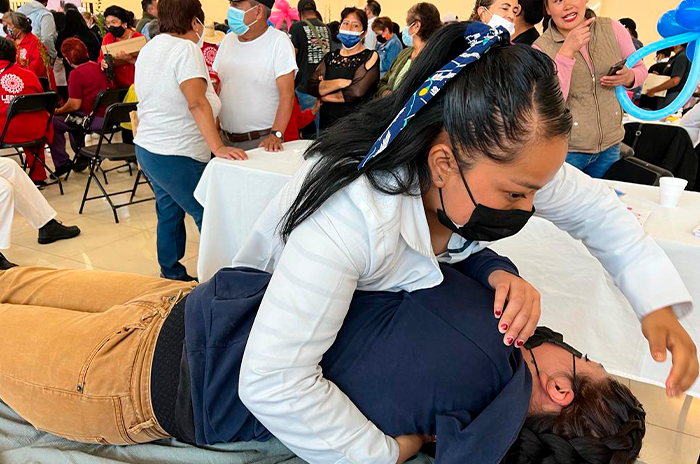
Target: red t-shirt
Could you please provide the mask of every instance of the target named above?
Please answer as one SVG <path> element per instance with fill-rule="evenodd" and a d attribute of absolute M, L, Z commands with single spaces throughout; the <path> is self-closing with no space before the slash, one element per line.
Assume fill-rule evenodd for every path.
<path fill-rule="evenodd" d="M 303 111 L 295 94 L 292 113 L 286 129 L 283 135 L 285 142 L 300 140 L 300 131 L 312 122 L 313 122 L 316 116 L 312 113 L 311 108 Z"/>
<path fill-rule="evenodd" d="M 206 66 L 215 91 L 219 92 L 218 91 L 220 81 L 217 73 L 213 69 L 212 67 L 218 51 L 219 47 L 218 45 L 207 43 L 205 42 L 202 47 L 202 51 L 205 61 Z"/>
<path fill-rule="evenodd" d="M 134 64 L 123 64 L 125 65 L 115 66 L 114 70 L 115 76 L 115 87 L 128 87 L 134 84 L 135 66 Z M 106 34 L 102 42 L 103 46 L 117 42 L 142 36 L 143 35 L 131 29 L 127 29 L 123 36 L 118 40 L 109 32 Z M 102 48 L 97 62 L 99 66 L 103 60 L 104 54 Z"/>
<path fill-rule="evenodd" d="M 49 62 L 48 52 L 45 47 L 34 34 L 28 33 L 16 47 L 16 63 L 23 67 L 33 71 L 38 78 L 48 78 L 52 89 L 56 91 L 56 86 L 53 74 L 53 70 Z"/>
<path fill-rule="evenodd" d="M 86 114 L 90 114 L 92 112 L 96 97 L 100 92 L 109 88 L 109 83 L 105 74 L 97 63 L 93 61 L 88 61 L 73 69 L 69 76 L 68 83 L 68 92 L 69 98 L 78 99 L 82 100 L 80 111 Z M 96 113 L 97 116 L 103 116 L 105 112 L 105 108 L 100 108 Z"/>
<path fill-rule="evenodd" d="M 20 66 L 14 64 L 0 74 L 0 135 L 4 128 L 7 118 L 7 113 L 10 104 L 15 97 L 19 95 L 39 93 L 43 92 L 43 88 L 36 75 L 31 71 Z M 49 116 L 46 112 L 20 114 L 14 117 L 5 137 L 5 142 L 17 143 L 27 141 L 31 141 L 41 138 L 46 132 L 47 120 Z M 9 62 L 5 60 L 0 60 L 0 71 L 8 66 Z M 53 126 L 49 124 L 49 142 L 52 138 Z"/>

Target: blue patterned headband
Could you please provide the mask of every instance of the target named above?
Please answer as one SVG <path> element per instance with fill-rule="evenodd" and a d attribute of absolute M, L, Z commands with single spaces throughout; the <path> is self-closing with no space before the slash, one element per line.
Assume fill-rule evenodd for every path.
<path fill-rule="evenodd" d="M 448 82 L 464 69 L 468 65 L 476 61 L 494 45 L 500 43 L 510 43 L 509 33 L 502 27 L 495 29 L 480 22 L 474 22 L 465 29 L 465 38 L 469 45 L 463 53 L 448 63 L 426 80 L 420 87 L 408 100 L 389 126 L 374 144 L 369 152 L 358 166 L 358 170 L 362 169 L 369 161 L 384 151 L 410 121 L 433 97 L 437 95 L 444 86 Z"/>

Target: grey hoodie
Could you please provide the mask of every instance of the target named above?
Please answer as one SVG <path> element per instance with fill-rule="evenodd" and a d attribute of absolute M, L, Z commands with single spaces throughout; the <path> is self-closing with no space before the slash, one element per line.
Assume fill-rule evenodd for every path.
<path fill-rule="evenodd" d="M 57 33 L 55 23 L 52 14 L 48 8 L 38 1 L 34 0 L 24 4 L 16 11 L 25 15 L 31 20 L 32 26 L 32 31 L 46 47 L 49 55 L 53 60 L 57 55 L 55 44 Z"/>

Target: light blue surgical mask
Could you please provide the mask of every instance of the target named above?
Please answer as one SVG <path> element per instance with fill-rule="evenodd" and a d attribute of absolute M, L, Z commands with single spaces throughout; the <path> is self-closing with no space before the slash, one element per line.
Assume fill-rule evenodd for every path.
<path fill-rule="evenodd" d="M 362 31 L 339 30 L 338 39 L 342 44 L 345 49 L 351 49 L 358 45 L 361 40 Z"/>
<path fill-rule="evenodd" d="M 412 47 L 413 45 L 413 37 L 414 36 L 409 33 L 409 29 L 416 23 L 414 22 L 407 26 L 406 26 L 402 32 L 402 40 L 404 44 L 408 47 Z"/>
<path fill-rule="evenodd" d="M 257 7 L 253 7 L 248 10 L 244 11 L 236 8 L 232 6 L 230 6 L 228 11 L 227 18 L 230 30 L 235 34 L 239 36 L 243 35 L 248 32 L 249 29 L 257 20 L 249 25 L 245 24 L 245 14 L 250 11 Z"/>

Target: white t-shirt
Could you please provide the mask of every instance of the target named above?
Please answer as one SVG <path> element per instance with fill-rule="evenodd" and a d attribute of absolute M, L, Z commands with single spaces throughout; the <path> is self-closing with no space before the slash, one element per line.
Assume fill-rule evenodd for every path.
<path fill-rule="evenodd" d="M 274 122 L 279 103 L 279 96 L 276 79 L 282 76 L 298 70 L 293 46 L 287 34 L 269 26 L 267 31 L 255 40 L 248 42 L 239 41 L 238 36 L 232 33 L 227 34 L 221 44 L 212 67 L 220 79 L 220 98 L 224 104 L 220 115 L 221 129 L 231 133 L 245 133 L 262 130 L 271 129 Z"/>
<path fill-rule="evenodd" d="M 211 152 L 190 111 L 188 103 L 180 88 L 180 84 L 190 79 L 201 78 L 207 81 L 207 98 L 212 108 L 214 117 L 218 117 L 221 107 L 221 103 L 212 86 L 202 53 L 194 42 L 164 34 L 160 34 L 146 44 L 140 52 L 136 62 L 135 79 L 135 91 L 139 100 L 138 107 L 139 124 L 134 143 L 149 151 L 161 155 L 187 156 L 201 162 L 209 162 Z"/>

